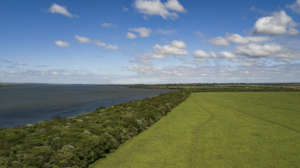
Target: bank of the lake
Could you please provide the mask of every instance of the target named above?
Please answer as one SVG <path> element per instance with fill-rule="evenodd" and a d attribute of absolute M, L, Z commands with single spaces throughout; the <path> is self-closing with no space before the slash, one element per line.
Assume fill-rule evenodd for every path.
<path fill-rule="evenodd" d="M 129 101 L 138 100 L 148 97 L 152 97 L 169 91 L 165 89 L 158 89 L 150 90 L 146 89 L 130 88 L 114 85 L 66 85 L 32 84 L 12 84 L 7 87 L 0 87 L 0 128 L 5 128 L 25 125 L 30 124 L 44 120 L 49 120 L 57 116 L 66 117 L 70 117 L 95 110 L 98 106 L 103 106 L 105 107 L 118 104 L 125 103 Z"/>
<path fill-rule="evenodd" d="M 118 148 L 120 144 L 125 142 L 149 127 L 151 125 L 159 120 L 188 97 L 190 93 L 188 91 L 180 90 L 145 99 L 112 106 L 105 108 L 99 108 L 95 111 L 70 118 L 56 118 L 52 120 L 40 122 L 35 124 L 21 127 L 4 129 L 0 129 L 0 167 L 9 168 L 29 167 L 32 168 L 46 168 L 50 167 L 55 168 L 67 167 L 78 168 L 83 168 L 87 167 L 92 163 Z"/>

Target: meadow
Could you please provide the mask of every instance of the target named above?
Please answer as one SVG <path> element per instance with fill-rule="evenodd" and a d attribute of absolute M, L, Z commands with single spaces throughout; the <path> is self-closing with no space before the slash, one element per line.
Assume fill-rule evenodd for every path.
<path fill-rule="evenodd" d="M 300 116 L 300 92 L 203 92 L 201 93 L 193 93 L 186 101 L 182 103 L 170 112 L 167 117 L 163 118 L 148 129 L 124 144 L 115 152 L 107 156 L 107 158 L 100 160 L 91 166 L 91 168 L 172 168 L 178 167 L 183 168 L 266 168 L 296 168 L 300 166 L 300 124 L 299 120 Z"/>

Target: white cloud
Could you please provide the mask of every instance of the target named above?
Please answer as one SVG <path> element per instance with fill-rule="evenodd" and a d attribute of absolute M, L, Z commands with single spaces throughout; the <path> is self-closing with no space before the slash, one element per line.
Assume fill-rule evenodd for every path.
<path fill-rule="evenodd" d="M 59 4 L 54 3 L 49 9 L 49 12 L 55 14 L 59 14 L 63 15 L 67 17 L 70 17 L 71 18 L 75 16 L 76 15 L 71 14 L 67 9 L 66 7 L 58 5 Z"/>
<path fill-rule="evenodd" d="M 238 54 L 243 55 L 250 57 L 274 57 L 280 52 L 283 50 L 283 47 L 277 44 L 266 44 L 262 45 L 254 44 L 250 44 L 242 46 L 237 47 L 237 48 L 235 52 Z"/>
<path fill-rule="evenodd" d="M 184 7 L 180 4 L 178 0 L 169 0 L 165 3 L 165 7 L 168 9 L 173 10 L 179 12 L 185 12 L 185 11 Z"/>
<path fill-rule="evenodd" d="M 164 3 L 160 1 L 162 0 L 135 0 L 134 6 L 139 12 L 144 14 L 147 15 L 158 15 L 165 19 L 178 17 L 178 14 L 175 12 L 181 12 L 181 13 L 186 11 L 182 5 L 180 4 L 178 0 L 169 0 L 166 2 Z"/>
<path fill-rule="evenodd" d="M 253 42 L 257 43 L 260 42 L 264 42 L 270 40 L 270 38 L 269 37 L 261 36 L 248 36 L 244 37 L 238 34 L 227 34 L 226 37 L 227 40 L 232 43 L 239 44 L 245 44 Z"/>
<path fill-rule="evenodd" d="M 149 79 L 149 77 L 154 77 L 159 79 L 160 80 L 167 78 L 181 77 L 181 78 L 186 75 L 189 75 L 194 72 L 192 71 L 195 70 L 191 67 L 181 66 L 172 66 L 164 67 L 154 66 L 153 64 L 147 65 L 142 65 L 136 64 L 128 68 L 130 69 L 128 70 L 136 72 L 141 75 L 145 77 L 146 75 Z M 202 74 L 204 73 L 197 74 L 200 76 L 204 75 Z M 177 82 L 179 81 L 178 79 Z"/>
<path fill-rule="evenodd" d="M 227 39 L 226 39 L 222 37 L 217 37 L 212 39 L 211 39 L 208 41 L 214 45 L 221 46 L 229 46 L 230 44 Z"/>
<path fill-rule="evenodd" d="M 293 11 L 299 14 L 300 14 L 300 0 L 297 0 L 294 4 L 288 5 L 288 8 L 292 9 Z"/>
<path fill-rule="evenodd" d="M 171 45 L 177 48 L 183 49 L 187 47 L 185 43 L 183 41 L 179 41 L 175 40 L 173 41 L 172 41 Z"/>
<path fill-rule="evenodd" d="M 270 40 L 270 38 L 269 37 L 259 36 L 248 36 L 244 37 L 238 34 L 227 34 L 226 36 L 227 40 L 231 42 L 231 43 L 240 44 L 247 44 L 252 42 L 256 43 L 260 42 L 264 42 Z"/>
<path fill-rule="evenodd" d="M 119 47 L 115 45 L 108 44 L 100 41 L 96 41 L 95 44 L 96 45 L 103 48 L 110 50 L 119 50 Z"/>
<path fill-rule="evenodd" d="M 279 11 L 281 12 L 276 12 L 271 16 L 263 17 L 257 20 L 255 24 L 254 28 L 257 34 L 258 33 L 264 34 L 279 35 L 288 34 L 292 35 L 296 35 L 300 32 L 296 29 L 296 24 L 291 17 L 287 15 L 285 11 Z"/>
<path fill-rule="evenodd" d="M 129 70 L 135 72 L 144 77 L 146 76 L 149 79 L 152 75 L 152 77 L 159 78 L 160 80 L 166 77 L 168 77 L 166 78 L 178 76 L 176 77 L 181 77 L 192 71 L 193 68 L 180 65 L 178 66 L 167 66 L 165 67 L 161 66 L 157 66 L 153 64 L 154 63 L 150 61 L 149 58 L 151 58 L 151 54 L 147 53 L 145 55 L 138 57 L 137 56 L 133 62 L 134 63 L 133 65 L 128 67 Z"/>
<path fill-rule="evenodd" d="M 213 52 L 208 53 L 202 50 L 196 50 L 194 53 L 194 58 L 199 59 L 211 58 L 215 58 L 218 56 Z"/>
<path fill-rule="evenodd" d="M 103 48 L 110 50 L 119 50 L 119 47 L 116 45 L 107 44 L 107 43 L 99 41 L 94 41 L 87 37 L 83 37 L 83 36 L 76 35 L 75 38 L 78 42 L 83 43 L 90 43 Z"/>
<path fill-rule="evenodd" d="M 238 34 L 227 34 L 227 38 L 230 42 L 240 44 L 244 44 L 249 43 L 249 40 L 246 38 L 245 38 Z"/>
<path fill-rule="evenodd" d="M 271 38 L 266 36 L 243 36 L 239 34 L 233 34 L 227 33 L 225 37 L 217 37 L 209 40 L 209 42 L 213 44 L 213 45 L 224 46 L 228 46 L 232 43 L 237 44 L 243 44 L 254 43 L 265 42 L 271 40 Z"/>
<path fill-rule="evenodd" d="M 219 53 L 220 57 L 222 57 L 228 59 L 235 59 L 236 57 L 234 53 L 226 51 L 221 52 Z"/>
<path fill-rule="evenodd" d="M 62 48 L 66 47 L 69 47 L 69 43 L 65 41 L 59 40 L 54 42 L 56 43 L 55 44 L 59 47 L 64 47 Z"/>
<path fill-rule="evenodd" d="M 128 40 L 129 39 L 134 39 L 138 37 L 133 33 L 129 32 L 128 32 L 127 35 Z"/>
<path fill-rule="evenodd" d="M 244 37 L 250 42 L 248 43 L 252 42 L 256 43 L 261 42 L 265 42 L 271 40 L 271 38 L 270 37 L 262 36 L 246 36 L 248 37 Z"/>
<path fill-rule="evenodd" d="M 252 59 L 263 58 L 275 58 L 278 60 L 285 61 L 289 61 L 293 60 L 298 59 L 300 58 L 300 51 L 295 49 L 285 47 L 285 46 L 277 44 L 266 44 L 262 45 L 254 44 L 250 44 L 246 45 L 240 46 L 236 48 L 235 53 L 243 56 L 247 56 L 247 57 Z"/>
<path fill-rule="evenodd" d="M 201 59 L 216 58 L 224 58 L 233 60 L 236 59 L 236 55 L 234 53 L 226 51 L 220 52 L 217 54 L 214 52 L 213 51 L 209 53 L 202 50 L 196 50 L 194 53 L 194 58 L 197 59 Z"/>
<path fill-rule="evenodd" d="M 101 23 L 101 27 L 106 28 L 114 27 L 115 25 L 111 23 L 103 23 L 102 25 Z"/>
<path fill-rule="evenodd" d="M 154 53 L 152 56 L 152 58 L 161 59 L 166 57 L 170 55 L 175 55 L 179 56 L 182 55 L 186 55 L 189 53 L 184 49 L 186 48 L 186 44 L 182 41 L 177 41 L 175 40 L 170 43 L 172 44 L 166 45 L 161 45 L 157 44 L 153 47 Z"/>
<path fill-rule="evenodd" d="M 89 38 L 77 35 L 75 35 L 75 38 L 78 42 L 83 43 L 90 43 L 91 41 Z"/>
<path fill-rule="evenodd" d="M 128 30 L 138 33 L 140 37 L 144 38 L 149 37 L 152 31 L 150 28 L 142 27 L 138 28 L 132 28 Z"/>
<path fill-rule="evenodd" d="M 111 45 L 109 44 L 104 48 L 112 50 L 119 50 L 119 47 L 115 45 Z"/>
<path fill-rule="evenodd" d="M 136 0 L 134 6 L 135 4 L 135 8 L 140 12 L 147 15 L 159 15 L 165 19 L 172 16 L 172 14 L 174 18 L 174 14 L 176 16 L 178 15 L 175 13 L 171 14 L 166 8 L 163 3 L 159 0 Z"/>

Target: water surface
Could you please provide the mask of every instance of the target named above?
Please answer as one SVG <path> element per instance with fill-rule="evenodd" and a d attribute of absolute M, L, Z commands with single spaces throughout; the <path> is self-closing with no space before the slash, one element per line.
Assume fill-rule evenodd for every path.
<path fill-rule="evenodd" d="M 129 88 L 118 86 L 88 85 L 48 85 L 28 84 L 26 85 L 18 85 L 6 87 L 0 87 L 0 128 L 13 127 L 45 120 L 51 119 L 56 116 L 69 117 L 83 113 L 92 111 L 101 106 L 108 106 L 123 103 L 134 100 L 137 100 L 158 95 L 159 94 L 168 92 L 167 90 L 151 89 L 141 89 Z"/>

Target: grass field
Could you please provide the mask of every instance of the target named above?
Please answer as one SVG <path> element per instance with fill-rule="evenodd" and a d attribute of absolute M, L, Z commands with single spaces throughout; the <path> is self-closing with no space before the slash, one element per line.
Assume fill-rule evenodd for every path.
<path fill-rule="evenodd" d="M 165 117 L 145 131 L 123 145 L 115 152 L 91 166 L 93 168 L 202 168 L 296 168 L 300 166 L 300 93 L 294 92 L 255 92 L 247 92 L 231 93 L 194 93 L 183 103 L 177 107 Z"/>

